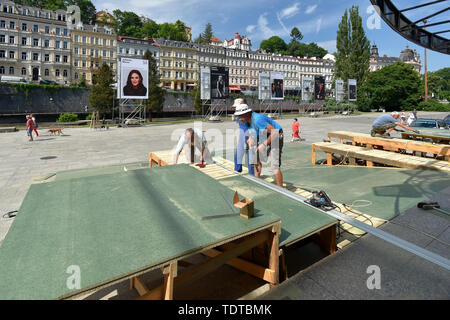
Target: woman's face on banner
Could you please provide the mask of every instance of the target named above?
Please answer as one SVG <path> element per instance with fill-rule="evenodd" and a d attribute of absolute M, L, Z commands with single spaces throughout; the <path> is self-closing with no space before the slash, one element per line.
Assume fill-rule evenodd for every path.
<path fill-rule="evenodd" d="M 138 74 L 137 73 L 133 73 L 131 76 L 131 83 L 133 87 L 137 87 L 138 86 L 140 82 L 140 78 Z"/>

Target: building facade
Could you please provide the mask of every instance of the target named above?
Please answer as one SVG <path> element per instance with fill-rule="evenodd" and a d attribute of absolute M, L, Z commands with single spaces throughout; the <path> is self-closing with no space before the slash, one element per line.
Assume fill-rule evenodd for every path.
<path fill-rule="evenodd" d="M 162 85 L 164 88 L 179 91 L 192 91 L 197 82 L 198 76 L 198 54 L 197 45 L 193 43 L 160 39 L 156 39 L 156 43 L 160 46 L 160 61 L 159 65 Z"/>
<path fill-rule="evenodd" d="M 371 49 L 370 65 L 369 68 L 372 73 L 379 70 L 386 66 L 391 65 L 397 62 L 403 62 L 407 64 L 411 64 L 416 72 L 420 74 L 422 67 L 420 57 L 416 50 L 411 50 L 408 45 L 407 45 L 405 50 L 401 51 L 400 57 L 389 57 L 386 55 L 380 56 L 377 46 L 374 44 Z"/>
<path fill-rule="evenodd" d="M 70 33 L 66 21 L 66 13 L 63 9 L 54 11 L 19 5 L 9 1 L 0 1 L 0 76 L 5 75 L 19 77 L 29 82 L 52 81 L 62 85 L 71 84 L 71 44 Z"/>
<path fill-rule="evenodd" d="M 103 63 L 106 63 L 111 69 L 115 78 L 117 74 L 117 38 L 112 28 L 107 26 L 88 25 L 80 23 L 71 30 L 72 48 L 72 82 L 77 84 L 83 77 L 86 81 L 86 84 L 90 85 L 94 84 L 93 79 L 96 71 L 100 68 Z"/>
<path fill-rule="evenodd" d="M 248 52 L 249 68 L 248 67 L 249 79 L 249 90 L 255 92 L 252 94 L 258 94 L 259 78 L 259 74 L 262 72 L 269 72 L 273 70 L 272 56 L 261 49 L 257 50 Z"/>
<path fill-rule="evenodd" d="M 149 50 L 152 54 L 156 61 L 157 66 L 159 66 L 160 47 L 155 40 L 146 38 L 143 39 L 124 36 L 119 36 L 117 42 L 117 56 L 119 59 L 125 57 L 127 58 L 142 59 L 146 51 Z"/>
<path fill-rule="evenodd" d="M 252 46 L 251 41 L 247 36 L 242 36 L 237 32 L 236 32 L 233 39 L 229 40 L 224 40 L 223 44 L 223 48 L 224 47 L 228 49 L 234 49 L 246 51 L 250 51 Z"/>

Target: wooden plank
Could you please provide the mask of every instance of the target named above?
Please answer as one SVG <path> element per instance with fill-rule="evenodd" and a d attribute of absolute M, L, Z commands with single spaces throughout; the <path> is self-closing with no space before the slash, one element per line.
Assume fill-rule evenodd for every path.
<path fill-rule="evenodd" d="M 174 279 L 177 275 L 177 262 L 172 262 L 168 267 L 164 269 L 163 273 L 164 275 L 164 300 L 173 300 L 173 289 Z"/>
<path fill-rule="evenodd" d="M 338 143 L 323 143 L 319 142 L 314 144 L 314 148 L 330 154 L 335 153 L 364 160 L 366 160 L 370 166 L 370 162 L 375 163 L 379 163 L 402 168 L 415 169 L 429 169 L 446 171 L 450 171 L 450 164 L 446 161 L 442 161 L 395 153 L 379 150 L 365 150 L 364 148 L 340 144 Z"/>
<path fill-rule="evenodd" d="M 140 296 L 141 296 L 148 293 L 150 291 L 148 288 L 142 281 L 139 277 L 134 277 L 130 279 L 130 285 L 131 289 L 135 288 Z"/>

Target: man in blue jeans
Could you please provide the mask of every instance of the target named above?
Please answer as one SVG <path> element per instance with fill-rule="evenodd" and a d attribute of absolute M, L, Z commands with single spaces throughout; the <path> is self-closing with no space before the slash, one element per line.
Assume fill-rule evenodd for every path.
<path fill-rule="evenodd" d="M 238 144 L 234 156 L 234 161 L 235 165 L 234 170 L 238 172 L 242 172 L 242 166 L 244 155 L 245 155 L 247 167 L 248 167 L 248 173 L 251 175 L 255 175 L 254 170 L 254 164 L 251 164 L 249 160 L 249 150 L 247 142 L 248 138 L 248 126 L 237 119 L 237 122 L 239 125 L 240 132 Z M 241 104 L 245 103 L 244 99 L 239 98 L 235 100 L 233 107 L 237 108 L 236 107 Z"/>
<path fill-rule="evenodd" d="M 263 114 L 252 112 L 252 109 L 245 104 L 241 104 L 236 107 L 235 116 L 239 116 L 239 120 L 249 128 L 250 137 L 247 140 L 250 150 L 255 149 L 257 157 L 256 161 L 250 157 L 250 163 L 255 163 L 255 176 L 260 178 L 262 167 L 261 158 L 265 158 L 266 154 L 270 161 L 272 171 L 273 171 L 277 185 L 283 187 L 283 176 L 280 169 L 281 163 L 281 156 L 284 137 L 282 127 L 275 121 Z"/>
<path fill-rule="evenodd" d="M 390 132 L 395 129 L 396 126 L 399 126 L 409 131 L 412 131 L 419 134 L 419 131 L 413 129 L 403 124 L 398 120 L 399 116 L 398 112 L 395 111 L 390 114 L 385 114 L 378 117 L 373 123 L 371 133 L 372 138 L 377 134 L 385 136 L 390 137 Z"/>

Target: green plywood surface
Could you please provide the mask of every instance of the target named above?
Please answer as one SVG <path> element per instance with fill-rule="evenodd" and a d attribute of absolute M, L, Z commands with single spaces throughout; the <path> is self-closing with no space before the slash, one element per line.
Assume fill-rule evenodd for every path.
<path fill-rule="evenodd" d="M 234 192 L 195 169 L 185 165 L 169 167 L 139 170 L 108 175 L 92 176 L 37 185 L 32 185 L 6 238 L 0 248 L 0 299 L 45 299 L 56 298 L 75 292 L 67 288 L 67 268 L 72 265 L 79 266 L 81 273 L 81 288 L 86 289 L 120 279 L 207 246 L 245 234 L 277 222 L 280 218 L 256 202 L 255 207 L 258 211 L 254 219 L 247 220 L 238 216 L 201 221 L 202 216 L 227 213 L 232 211 L 220 195 L 219 189 L 231 200 Z"/>
<path fill-rule="evenodd" d="M 267 210 L 275 212 L 281 219 L 282 232 L 279 240 L 280 246 L 288 245 L 327 226 L 338 221 L 319 211 L 266 188 L 258 185 L 240 176 L 223 179 L 219 182 L 228 188 L 238 191 L 241 198 L 244 197 L 254 200 L 258 207 L 262 207 Z"/>
<path fill-rule="evenodd" d="M 378 218 L 389 220 L 420 202 L 430 198 L 450 185 L 450 174 L 445 172 L 430 170 L 411 170 L 384 168 L 350 167 L 340 166 L 312 165 L 311 160 L 312 156 L 311 145 L 296 143 L 285 143 L 283 150 L 281 168 L 285 182 L 310 191 L 323 190 L 329 194 L 332 200 L 341 203 L 351 204 L 356 200 L 366 200 L 371 202 L 359 202 L 358 205 L 370 205 L 356 209 L 362 212 Z M 267 164 L 263 164 L 263 173 L 270 176 L 273 174 Z M 316 159 L 326 159 L 325 154 L 318 151 Z M 233 161 L 233 158 L 227 160 Z"/>

